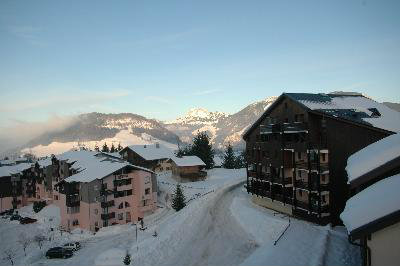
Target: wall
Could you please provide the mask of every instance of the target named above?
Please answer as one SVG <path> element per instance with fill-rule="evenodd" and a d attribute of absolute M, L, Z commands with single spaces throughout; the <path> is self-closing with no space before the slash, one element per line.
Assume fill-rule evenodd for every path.
<path fill-rule="evenodd" d="M 399 265 L 400 259 L 400 254 L 399 250 L 400 244 L 400 222 L 376 232 L 371 235 L 371 240 L 368 240 L 367 243 L 371 250 L 371 264 L 374 266 L 384 265 L 387 266 L 392 266 Z"/>
<path fill-rule="evenodd" d="M 263 198 L 252 195 L 252 201 L 256 204 L 273 210 L 291 215 L 292 215 L 292 206 L 290 205 L 284 205 L 283 203 L 276 201 L 272 201 L 272 200 L 268 198 Z"/>

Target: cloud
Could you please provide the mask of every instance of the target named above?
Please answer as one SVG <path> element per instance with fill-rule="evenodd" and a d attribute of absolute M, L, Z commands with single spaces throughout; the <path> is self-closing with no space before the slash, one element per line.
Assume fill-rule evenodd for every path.
<path fill-rule="evenodd" d="M 43 31 L 41 27 L 28 26 L 24 25 L 26 26 L 8 26 L 7 29 L 10 33 L 19 38 L 33 45 L 38 46 L 47 46 L 47 43 L 40 39 L 39 36 L 42 31 Z"/>
<path fill-rule="evenodd" d="M 0 127 L 0 148 L 3 152 L 8 149 L 22 145 L 35 138 L 45 133 L 53 133 L 61 131 L 67 128 L 72 125 L 78 121 L 78 116 L 61 116 L 53 115 L 45 121 L 37 122 L 30 122 L 19 120 L 13 119 L 14 125 L 7 127 Z"/>
<path fill-rule="evenodd" d="M 165 104 L 173 104 L 173 102 L 168 99 L 164 98 L 165 97 L 153 96 L 148 96 L 144 98 L 146 99 L 146 100 L 155 102 Z"/>
<path fill-rule="evenodd" d="M 216 93 L 222 91 L 218 89 L 208 89 L 210 90 L 206 90 L 198 91 L 192 94 L 195 95 L 199 96 L 202 95 L 207 95 Z"/>
<path fill-rule="evenodd" d="M 72 106 L 82 105 L 86 106 L 96 104 L 102 102 L 109 101 L 118 98 L 127 96 L 131 93 L 126 90 L 119 90 L 115 91 L 111 90 L 108 92 L 100 92 L 78 91 L 74 91 L 70 90 L 66 93 L 57 93 L 59 94 L 50 93 L 46 94 L 42 97 L 37 97 L 37 96 L 33 99 L 30 97 L 23 98 L 19 97 L 11 97 L 15 100 L 2 104 L 0 107 L 0 112 L 13 112 L 40 109 L 53 106 L 61 106 L 65 105 Z"/>

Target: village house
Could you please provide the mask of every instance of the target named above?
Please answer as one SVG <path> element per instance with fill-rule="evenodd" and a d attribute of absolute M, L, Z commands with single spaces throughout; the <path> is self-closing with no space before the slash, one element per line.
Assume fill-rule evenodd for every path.
<path fill-rule="evenodd" d="M 112 225 L 138 221 L 146 215 L 154 212 L 157 207 L 157 182 L 154 172 L 144 168 L 132 165 L 122 160 L 114 158 L 98 153 L 86 151 L 79 151 L 75 152 L 70 152 L 60 155 L 60 160 L 70 164 L 76 173 L 62 179 L 55 185 L 55 194 L 59 199 L 53 202 L 60 208 L 61 220 L 61 227 L 66 230 L 70 231 L 76 228 L 81 228 L 92 231 L 96 231 L 103 227 Z"/>
<path fill-rule="evenodd" d="M 400 130 L 400 113 L 393 110 L 360 94 L 353 93 L 312 94 L 304 93 L 283 93 L 244 134 L 243 138 L 246 142 L 246 158 L 248 163 L 247 174 L 247 192 L 253 194 L 252 198 L 255 203 L 272 209 L 318 223 L 325 224 L 331 222 L 335 224 L 341 223 L 339 215 L 343 211 L 348 194 L 347 176 L 345 169 L 348 157 L 352 154 L 368 145 Z"/>
<path fill-rule="evenodd" d="M 44 175 L 42 170 L 37 163 L 21 163 L 0 167 L 0 213 L 6 210 L 20 208 L 40 199 L 41 193 L 37 188 L 38 185 L 42 184 Z"/>
<path fill-rule="evenodd" d="M 363 265 L 397 265 L 400 260 L 400 255 L 397 248 L 400 244 L 400 195 L 398 191 L 400 184 L 400 134 L 395 134 L 374 143 L 355 153 L 349 157 L 346 169 L 349 177 L 349 182 L 353 195 L 347 202 L 341 217 L 348 231 L 350 240 L 353 242 L 359 240 L 361 245 L 363 260 Z"/>
<path fill-rule="evenodd" d="M 175 157 L 175 155 L 173 151 L 166 147 L 157 143 L 155 144 L 133 145 L 125 147 L 120 153 L 123 159 L 135 165 L 144 167 L 156 172 L 169 171 L 171 170 L 171 165 L 168 159 Z"/>
<path fill-rule="evenodd" d="M 199 157 L 195 156 L 182 156 L 181 158 L 177 157 L 172 157 L 169 161 L 172 167 L 172 176 L 179 181 L 195 181 L 204 179 L 208 173 L 205 171 L 203 171 L 206 165 Z"/>

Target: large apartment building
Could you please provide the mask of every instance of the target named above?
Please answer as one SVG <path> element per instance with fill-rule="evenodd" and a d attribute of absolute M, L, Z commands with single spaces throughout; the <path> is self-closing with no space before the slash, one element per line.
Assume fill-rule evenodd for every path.
<path fill-rule="evenodd" d="M 253 201 L 260 205 L 285 213 L 303 218 L 318 223 L 324 224 L 329 222 L 340 223 L 339 215 L 343 209 L 348 196 L 347 174 L 345 170 L 347 158 L 352 154 L 370 144 L 400 130 L 400 113 L 359 94 L 347 93 L 321 94 L 293 93 L 283 93 L 246 132 L 243 137 L 246 142 L 246 155 L 248 164 L 247 179 L 247 191 L 253 195 Z"/>
<path fill-rule="evenodd" d="M 148 169 L 130 164 L 120 158 L 99 152 L 85 151 L 71 151 L 39 161 L 33 164 L 22 164 L 0 167 L 0 211 L 19 208 L 35 201 L 43 201 L 52 202 L 60 208 L 61 221 L 60 226 L 65 230 L 69 231 L 77 228 L 81 228 L 92 231 L 96 231 L 102 227 L 112 225 L 138 221 L 146 215 L 154 212 L 157 207 L 157 181 L 154 172 Z"/>
<path fill-rule="evenodd" d="M 102 227 L 118 224 L 122 224 L 130 222 L 136 222 L 146 215 L 154 212 L 157 207 L 157 183 L 155 173 L 145 168 L 132 165 L 120 159 L 100 153 L 85 151 L 80 151 L 76 152 L 68 152 L 61 155 L 58 160 L 59 165 L 70 165 L 69 171 L 75 173 L 67 177 L 60 178 L 59 182 L 55 184 L 54 193 L 54 203 L 60 208 L 61 222 L 61 227 L 66 230 L 70 231 L 76 228 L 82 228 L 92 231 L 96 231 Z"/>

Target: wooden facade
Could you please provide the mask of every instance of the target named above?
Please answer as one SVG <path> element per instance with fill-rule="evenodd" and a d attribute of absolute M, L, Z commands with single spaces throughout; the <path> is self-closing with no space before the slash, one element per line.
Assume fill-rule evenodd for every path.
<path fill-rule="evenodd" d="M 264 206 L 312 221 L 317 223 L 324 224 L 331 222 L 335 224 L 341 223 L 339 216 L 343 209 L 349 193 L 345 168 L 348 156 L 374 142 L 392 134 L 391 132 L 363 124 L 328 115 L 321 112 L 311 110 L 283 93 L 250 128 L 243 137 L 246 142 L 247 176 L 247 191 L 255 197 L 257 202 L 264 200 Z"/>

